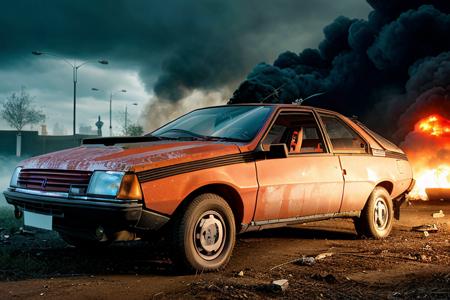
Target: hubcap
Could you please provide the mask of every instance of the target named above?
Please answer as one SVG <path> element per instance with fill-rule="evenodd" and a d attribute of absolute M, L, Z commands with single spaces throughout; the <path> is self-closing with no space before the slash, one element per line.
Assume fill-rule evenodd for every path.
<path fill-rule="evenodd" d="M 212 260 L 218 257 L 221 253 L 224 247 L 224 242 L 226 238 L 226 228 L 224 225 L 224 221 L 222 217 L 218 212 L 214 211 L 208 211 L 203 213 L 197 222 L 195 227 L 194 234 L 194 242 L 195 248 L 197 252 L 203 259 L 208 260 Z"/>
<path fill-rule="evenodd" d="M 387 205 L 384 199 L 380 197 L 376 199 L 374 210 L 374 222 L 377 229 L 381 231 L 387 228 L 389 217 L 389 213 Z"/>

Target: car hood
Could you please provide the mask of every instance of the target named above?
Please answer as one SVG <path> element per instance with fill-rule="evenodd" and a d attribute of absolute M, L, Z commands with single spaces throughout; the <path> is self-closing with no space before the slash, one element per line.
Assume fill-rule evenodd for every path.
<path fill-rule="evenodd" d="M 48 169 L 81 170 L 89 171 L 100 170 L 127 171 L 133 171 L 137 172 L 170 165 L 226 155 L 240 153 L 239 148 L 236 144 L 215 142 L 195 141 L 184 142 L 172 141 L 160 141 L 156 142 L 147 142 L 139 143 L 119 144 L 111 146 L 99 145 L 84 145 L 79 147 L 51 153 L 31 158 L 24 161 L 18 164 L 24 168 L 33 169 Z"/>

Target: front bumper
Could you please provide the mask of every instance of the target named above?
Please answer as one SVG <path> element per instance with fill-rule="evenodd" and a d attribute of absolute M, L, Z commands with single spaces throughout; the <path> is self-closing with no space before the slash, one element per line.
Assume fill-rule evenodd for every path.
<path fill-rule="evenodd" d="M 61 193 L 50 193 L 22 189 L 8 188 L 4 193 L 5 198 L 9 204 L 14 205 L 16 209 L 30 211 L 43 214 L 52 215 L 54 219 L 55 230 L 59 227 L 81 227 L 93 225 L 99 225 L 113 227 L 119 230 L 132 229 L 147 231 L 155 231 L 161 228 L 169 219 L 168 217 L 146 210 L 140 202 L 136 200 L 126 200 L 106 199 L 87 197 L 70 197 L 69 195 Z"/>

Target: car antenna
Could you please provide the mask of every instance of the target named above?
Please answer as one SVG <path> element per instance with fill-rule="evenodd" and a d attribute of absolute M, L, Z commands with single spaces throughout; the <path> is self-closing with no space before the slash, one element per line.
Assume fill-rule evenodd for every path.
<path fill-rule="evenodd" d="M 320 92 L 313 94 L 305 98 L 299 98 L 293 101 L 292 104 L 302 105 L 303 102 L 314 97 L 316 97 L 324 94 L 327 92 Z"/>
<path fill-rule="evenodd" d="M 279 95 L 278 93 L 282 87 L 283 87 L 288 83 L 286 82 L 284 83 L 277 88 L 273 90 L 273 92 L 268 95 L 263 99 L 262 99 L 261 103 L 265 103 L 266 100 L 275 95 L 277 99 L 278 98 L 279 100 Z"/>
<path fill-rule="evenodd" d="M 265 103 L 266 100 L 270 98 L 270 97 L 275 95 L 277 99 L 278 98 L 279 100 L 279 95 L 278 93 L 279 91 L 283 86 L 287 84 L 287 83 L 288 82 L 284 83 L 277 88 L 273 90 L 273 92 L 268 95 L 259 102 L 261 103 Z M 232 104 L 231 101 L 231 99 L 228 99 L 230 100 L 226 103 L 228 104 Z"/>

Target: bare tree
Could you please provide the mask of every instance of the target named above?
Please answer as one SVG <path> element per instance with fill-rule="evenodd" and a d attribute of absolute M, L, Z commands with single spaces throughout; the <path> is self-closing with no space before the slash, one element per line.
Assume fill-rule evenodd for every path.
<path fill-rule="evenodd" d="M 12 93 L 1 106 L 0 111 L 0 115 L 10 126 L 14 128 L 18 131 L 17 136 L 16 151 L 16 155 L 19 156 L 21 155 L 21 132 L 26 125 L 38 124 L 40 122 L 45 120 L 45 116 L 42 111 L 35 108 L 33 104 L 34 97 L 30 96 L 26 91 L 24 87 L 22 87 L 20 94 Z"/>
<path fill-rule="evenodd" d="M 138 124 L 129 124 L 124 132 L 126 136 L 139 136 L 143 135 L 144 131 L 142 126 Z"/>
<path fill-rule="evenodd" d="M 3 103 L 0 112 L 0 116 L 7 121 L 7 123 L 18 131 L 22 131 L 23 127 L 27 125 L 36 124 L 40 122 L 45 120 L 45 116 L 41 110 L 34 108 L 33 103 L 34 97 L 32 97 L 24 90 L 26 89 L 22 87 L 20 94 L 14 92 L 11 96 L 7 97 L 7 101 Z"/>
<path fill-rule="evenodd" d="M 115 118 L 120 125 L 121 130 L 121 134 L 124 136 L 141 136 L 144 132 L 144 130 L 142 126 L 137 123 L 133 123 L 130 119 L 128 114 L 126 110 L 125 113 L 121 112 L 117 112 L 115 115 Z"/>

